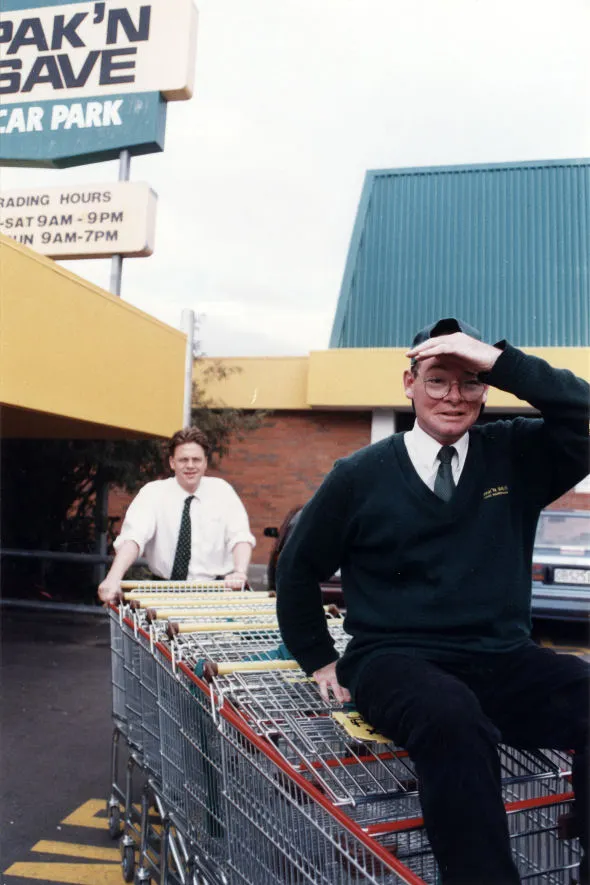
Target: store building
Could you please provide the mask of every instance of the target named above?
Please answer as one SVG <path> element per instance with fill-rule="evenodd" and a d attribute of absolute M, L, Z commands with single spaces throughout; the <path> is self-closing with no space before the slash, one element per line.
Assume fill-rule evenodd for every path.
<path fill-rule="evenodd" d="M 265 525 L 279 525 L 287 511 L 307 501 L 336 459 L 395 431 L 409 428 L 414 418 L 402 387 L 405 352 L 417 330 L 438 317 L 458 316 L 480 329 L 486 341 L 505 339 L 590 381 L 590 160 L 570 160 L 371 171 L 367 174 L 356 217 L 331 336 L 330 349 L 304 357 L 228 359 L 223 362 L 241 369 L 207 390 L 221 404 L 239 408 L 272 410 L 262 427 L 233 446 L 219 473 L 235 486 L 246 503 L 258 544 L 253 561 L 266 562 L 271 542 L 262 536 Z M 488 418 L 514 414 L 532 414 L 532 408 L 508 394 L 491 389 L 486 412 Z M 590 496 L 583 485 L 556 502 L 555 506 L 590 509 Z M 194 367 L 199 380 L 208 363 L 205 359 Z"/>

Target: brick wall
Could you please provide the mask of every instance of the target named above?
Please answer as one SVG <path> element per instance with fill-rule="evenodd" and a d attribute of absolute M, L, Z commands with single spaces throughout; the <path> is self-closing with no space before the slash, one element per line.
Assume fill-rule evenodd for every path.
<path fill-rule="evenodd" d="M 128 505 L 133 496 L 129 494 L 120 488 L 114 487 L 109 490 L 108 512 L 110 517 L 118 518 L 120 520 L 116 524 L 116 529 L 120 528 L 121 523 Z"/>
<path fill-rule="evenodd" d="M 273 540 L 263 537 L 264 526 L 280 526 L 288 510 L 306 503 L 338 458 L 349 454 L 370 443 L 371 414 L 367 412 L 274 412 L 258 430 L 248 433 L 243 442 L 233 442 L 229 456 L 223 459 L 220 470 L 209 469 L 209 474 L 221 476 L 233 485 L 246 506 L 257 545 L 253 554 L 253 563 L 267 563 Z"/>

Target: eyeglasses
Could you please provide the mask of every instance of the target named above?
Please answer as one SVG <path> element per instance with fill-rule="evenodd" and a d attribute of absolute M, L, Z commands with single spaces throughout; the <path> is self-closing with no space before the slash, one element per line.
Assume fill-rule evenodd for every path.
<path fill-rule="evenodd" d="M 423 380 L 424 387 L 428 395 L 434 399 L 443 399 L 449 394 L 453 385 L 457 385 L 462 398 L 466 401 L 473 402 L 479 399 L 484 391 L 485 385 L 481 382 L 475 379 L 469 379 L 458 382 L 436 377 L 432 377 Z"/>

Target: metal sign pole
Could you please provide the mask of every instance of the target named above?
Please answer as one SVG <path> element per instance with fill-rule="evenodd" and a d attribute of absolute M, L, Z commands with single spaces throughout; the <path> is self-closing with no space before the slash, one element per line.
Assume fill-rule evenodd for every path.
<path fill-rule="evenodd" d="M 123 261 L 123 255 L 113 255 L 111 260 L 110 291 L 119 297 L 121 293 L 121 285 Z M 131 156 L 129 150 L 121 150 L 119 157 L 119 181 L 129 181 L 130 173 L 130 162 Z"/>
<path fill-rule="evenodd" d="M 95 542 L 95 553 L 104 559 L 96 564 L 94 570 L 94 581 L 96 585 L 100 584 L 106 575 L 106 566 L 108 539 L 108 503 L 109 491 L 108 482 L 99 477 L 97 482 L 95 508 L 94 520 L 96 541 Z"/>
<path fill-rule="evenodd" d="M 194 311 L 189 309 L 183 309 L 181 316 L 181 330 L 186 333 L 187 337 L 185 356 L 185 370 L 184 389 L 183 412 L 183 427 L 188 427 L 191 423 L 192 391 L 192 375 L 193 369 L 194 347 L 195 315 Z"/>
<path fill-rule="evenodd" d="M 98 555 L 106 556 L 107 551 L 108 497 L 108 483 L 99 478 L 97 483 L 95 509 L 95 550 Z M 113 255 L 111 260 L 110 291 L 120 297 L 121 293 L 122 270 L 123 266 L 123 254 Z M 119 157 L 119 181 L 129 181 L 130 173 L 130 162 L 131 156 L 129 150 L 121 150 Z M 106 575 L 106 567 L 103 561 L 95 566 L 95 583 L 99 585 Z"/>

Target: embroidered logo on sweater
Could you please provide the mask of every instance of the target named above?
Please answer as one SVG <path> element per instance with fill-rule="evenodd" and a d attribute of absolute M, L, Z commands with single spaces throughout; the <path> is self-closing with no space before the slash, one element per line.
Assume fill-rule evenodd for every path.
<path fill-rule="evenodd" d="M 509 490 L 507 485 L 499 485 L 501 486 L 491 487 L 483 492 L 483 499 L 485 500 L 509 494 Z"/>

